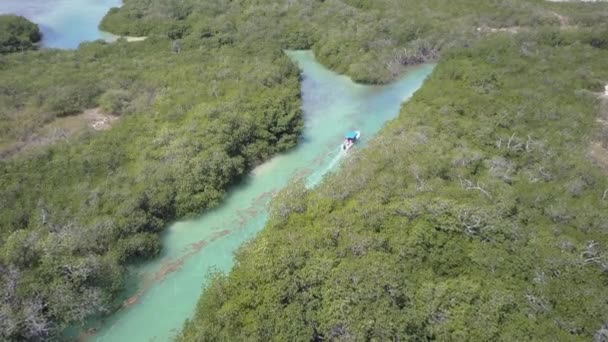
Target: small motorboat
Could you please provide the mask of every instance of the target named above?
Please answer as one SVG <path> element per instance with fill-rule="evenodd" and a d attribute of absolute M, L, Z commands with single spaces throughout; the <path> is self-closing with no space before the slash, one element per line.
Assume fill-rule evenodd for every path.
<path fill-rule="evenodd" d="M 347 133 L 346 133 L 344 137 L 344 141 L 342 144 L 341 149 L 344 151 L 348 151 L 360 137 L 360 131 L 351 131 Z"/>

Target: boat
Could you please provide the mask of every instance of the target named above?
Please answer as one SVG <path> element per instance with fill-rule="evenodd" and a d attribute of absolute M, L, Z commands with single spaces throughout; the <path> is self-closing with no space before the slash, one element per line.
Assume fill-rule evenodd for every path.
<path fill-rule="evenodd" d="M 348 151 L 360 137 L 360 131 L 351 131 L 347 133 L 346 133 L 344 137 L 344 142 L 342 143 L 341 150 L 346 151 Z"/>

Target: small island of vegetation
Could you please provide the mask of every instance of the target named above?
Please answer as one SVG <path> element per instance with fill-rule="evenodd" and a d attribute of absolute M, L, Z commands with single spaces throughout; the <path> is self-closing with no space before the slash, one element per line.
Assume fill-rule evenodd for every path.
<path fill-rule="evenodd" d="M 10 53 L 28 50 L 32 50 L 37 48 L 37 43 L 41 40 L 42 36 L 38 26 L 21 16 L 11 15 L 0 15 L 0 54 Z"/>

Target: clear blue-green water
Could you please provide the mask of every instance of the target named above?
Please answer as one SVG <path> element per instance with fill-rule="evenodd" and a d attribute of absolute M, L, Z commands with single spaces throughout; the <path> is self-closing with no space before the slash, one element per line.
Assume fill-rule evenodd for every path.
<path fill-rule="evenodd" d="M 311 51 L 287 52 L 302 70 L 302 97 L 305 126 L 299 145 L 290 152 L 277 156 L 251 172 L 241 184 L 231 189 L 220 207 L 204 214 L 195 220 L 178 222 L 170 226 L 163 235 L 163 251 L 160 257 L 131 269 L 130 287 L 125 294 L 123 308 L 105 320 L 93 322 L 80 337 L 98 341 L 167 341 L 178 333 L 184 321 L 194 313 L 196 302 L 211 270 L 229 271 L 233 264 L 233 252 L 263 228 L 268 216 L 267 208 L 273 194 L 284 186 L 296 175 L 304 175 L 308 186 L 313 186 L 322 180 L 323 175 L 337 167 L 341 159 L 348 158 L 348 154 L 340 151 L 342 135 L 349 130 L 361 130 L 362 140 L 353 148 L 361 148 L 386 122 L 397 115 L 401 104 L 411 96 L 433 69 L 431 65 L 412 68 L 398 81 L 388 86 L 365 86 L 354 83 L 348 78 L 332 72 L 316 62 Z M 0 14 L 9 13 L 22 15 L 39 25 L 43 33 L 42 47 L 69 49 L 76 48 L 82 42 L 113 37 L 97 29 L 99 22 L 111 7 L 121 6 L 121 0 L 0 0 Z"/>
<path fill-rule="evenodd" d="M 362 139 L 354 148 L 361 148 L 386 122 L 397 115 L 401 104 L 411 96 L 433 69 L 432 64 L 410 69 L 398 82 L 385 86 L 365 86 L 354 83 L 348 78 L 332 72 L 316 62 L 311 52 L 298 51 L 287 53 L 300 67 L 303 75 L 301 86 L 305 126 L 299 145 L 288 153 L 277 156 L 254 170 L 237 186 L 230 190 L 222 205 L 194 220 L 178 222 L 170 226 L 163 235 L 163 252 L 159 258 L 132 268 L 129 289 L 125 292 L 123 308 L 104 320 L 91 322 L 79 337 L 97 341 L 168 341 L 179 332 L 184 321 L 193 315 L 196 303 L 211 270 L 229 271 L 233 264 L 233 252 L 262 229 L 267 219 L 267 208 L 273 193 L 285 186 L 295 175 L 306 176 L 307 186 L 313 186 L 322 180 L 323 175 L 335 169 L 342 158 L 348 158 L 348 154 L 340 151 L 342 136 L 345 132 L 356 129 L 361 131 Z M 0 14 L 9 13 L 22 15 L 39 25 L 43 33 L 42 47 L 70 49 L 76 48 L 82 42 L 113 37 L 97 29 L 99 22 L 111 7 L 120 6 L 122 0 L 0 0 Z M 77 337 L 69 332 L 70 339 Z"/>
<path fill-rule="evenodd" d="M 83 41 L 93 41 L 99 39 L 110 39 L 112 35 L 99 30 L 98 26 L 104 15 L 113 7 L 121 6 L 122 0 L 0 0 L 0 14 L 16 14 L 21 15 L 38 24 L 43 34 L 42 46 L 49 48 L 74 49 Z"/>
<path fill-rule="evenodd" d="M 253 170 L 242 183 L 230 190 L 222 205 L 194 220 L 178 222 L 168 227 L 163 237 L 163 252 L 159 258 L 132 269 L 132 287 L 125 296 L 126 301 L 122 309 L 102 322 L 96 322 L 94 328 L 97 332 L 87 337 L 95 341 L 168 341 L 179 332 L 185 320 L 193 315 L 196 303 L 211 270 L 229 271 L 233 264 L 233 252 L 262 229 L 267 219 L 267 207 L 273 193 L 285 186 L 296 175 L 306 176 L 308 186 L 313 186 L 321 180 L 323 175 L 337 167 L 341 159 L 348 158 L 348 154 L 340 151 L 342 136 L 347 131 L 356 129 L 361 131 L 362 141 L 353 148 L 361 148 L 386 122 L 397 115 L 401 104 L 417 90 L 433 69 L 432 64 L 410 69 L 399 81 L 387 86 L 365 86 L 354 83 L 348 78 L 332 72 L 316 62 L 311 52 L 298 51 L 287 53 L 301 67 L 303 78 L 301 83 L 305 128 L 299 145 L 289 152 L 278 156 Z"/>

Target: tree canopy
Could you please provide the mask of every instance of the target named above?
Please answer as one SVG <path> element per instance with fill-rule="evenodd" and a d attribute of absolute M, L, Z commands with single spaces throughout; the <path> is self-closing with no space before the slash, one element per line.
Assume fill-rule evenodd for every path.
<path fill-rule="evenodd" d="M 434 340 L 519 341 L 605 340 L 608 305 L 608 197 L 608 176 L 588 158 L 590 140 L 596 139 L 598 113 L 608 114 L 608 100 L 598 98 L 598 80 L 608 80 L 605 64 L 608 50 L 594 47 L 593 35 L 547 29 L 519 34 L 497 33 L 465 49 L 455 49 L 443 57 L 428 81 L 402 109 L 399 118 L 388 125 L 365 150 L 354 151 L 339 172 L 328 177 L 316 190 L 305 190 L 298 182 L 279 196 L 265 230 L 236 254 L 236 266 L 227 274 L 217 274 L 201 295 L 195 317 L 185 325 L 180 341 L 351 341 L 421 341 Z"/>
<path fill-rule="evenodd" d="M 11 15 L 0 15 L 0 54 L 35 49 L 36 47 L 35 43 L 39 42 L 41 39 L 41 34 L 37 25 L 29 21 L 25 18 L 21 16 Z"/>
<path fill-rule="evenodd" d="M 283 49 L 312 49 L 322 63 L 361 82 L 380 83 L 396 78 L 410 64 L 438 60 L 436 72 L 369 149 L 354 158 L 369 158 L 368 168 L 346 168 L 312 192 L 297 188 L 298 202 L 283 207 L 307 209 L 274 217 L 260 237 L 242 251 L 235 271 L 212 282 L 201 299 L 197 316 L 185 327 L 183 339 L 386 339 L 393 336 L 420 339 L 502 338 L 541 339 L 586 338 L 601 333 L 606 311 L 605 286 L 606 177 L 586 158 L 590 143 L 607 146 L 606 134 L 595 129 L 600 103 L 596 95 L 606 82 L 607 10 L 605 4 L 554 4 L 537 1 L 379 1 L 126 0 L 123 7 L 110 11 L 101 27 L 117 34 L 149 36 L 144 42 L 84 43 L 75 51 L 43 50 L 0 55 L 0 256 L 0 340 L 50 339 L 68 324 L 115 310 L 128 263 L 157 255 L 161 248 L 159 234 L 169 221 L 193 215 L 220 203 L 228 186 L 264 160 L 295 145 L 302 127 L 298 70 L 283 53 Z M 85 109 L 99 110 L 118 118 L 109 130 L 65 134 L 56 123 L 78 119 Z M 9 151 L 25 143 L 35 147 L 15 153 Z M 40 137 L 51 130 L 54 143 L 46 143 Z M 259 255 L 255 245 L 273 246 Z"/>

